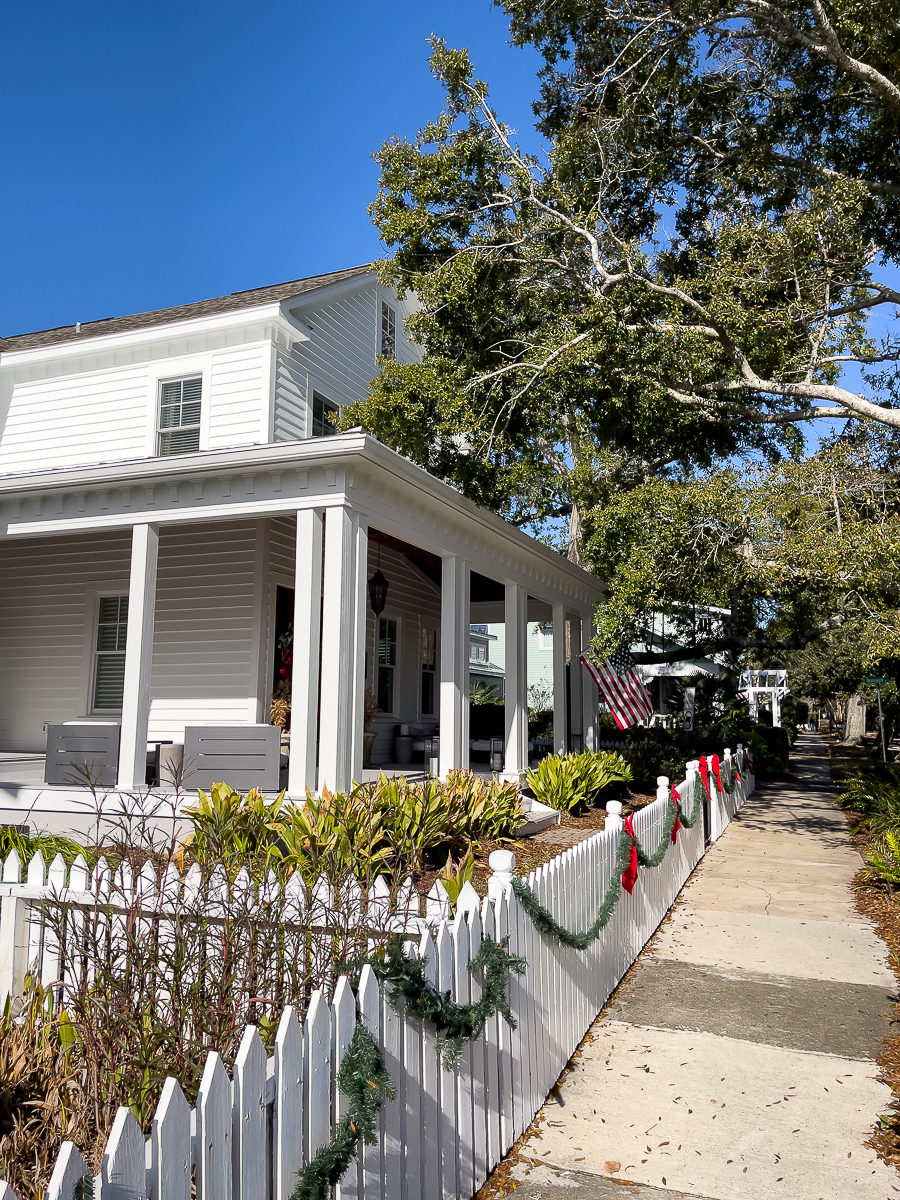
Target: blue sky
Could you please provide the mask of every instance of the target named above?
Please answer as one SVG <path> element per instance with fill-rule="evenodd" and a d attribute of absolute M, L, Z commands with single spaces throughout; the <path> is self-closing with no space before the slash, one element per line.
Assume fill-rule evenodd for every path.
<path fill-rule="evenodd" d="M 4 132 L 0 208 L 4 247 L 0 269 L 0 335 L 163 307 L 357 264 L 379 256 L 379 242 L 365 209 L 376 191 L 377 168 L 370 155 L 390 134 L 411 134 L 440 108 L 441 92 L 428 73 L 426 38 L 433 32 L 471 50 L 480 76 L 491 81 L 493 97 L 508 121 L 528 129 L 537 55 L 508 47 L 504 16 L 486 0 L 395 1 L 388 5 L 257 0 L 253 4 L 204 0 L 69 4 L 13 2 L 6 4 L 0 56 L 0 115 Z"/>

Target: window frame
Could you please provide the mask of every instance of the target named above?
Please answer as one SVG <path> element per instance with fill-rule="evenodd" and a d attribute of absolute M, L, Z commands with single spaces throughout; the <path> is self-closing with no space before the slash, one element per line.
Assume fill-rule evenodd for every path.
<path fill-rule="evenodd" d="M 439 627 L 429 625 L 421 625 L 419 641 L 419 715 L 421 719 L 438 717 L 440 700 L 438 663 L 440 642 Z M 434 662 L 432 667 L 428 670 L 424 661 L 425 645 L 425 635 L 429 631 L 434 637 Z M 424 705 L 424 682 L 427 674 L 432 680 L 432 712 L 426 712 Z"/>
<path fill-rule="evenodd" d="M 155 425 L 155 457 L 180 457 L 185 454 L 198 453 L 201 448 L 203 432 L 203 420 L 205 385 L 203 371 L 191 371 L 157 379 L 157 399 Z M 164 387 L 174 383 L 180 383 L 182 387 L 180 403 L 183 412 L 184 399 L 183 394 L 183 384 L 198 379 L 200 386 L 199 410 L 197 422 L 186 425 L 172 426 L 164 428 L 161 423 Z M 197 448 L 170 454 L 162 454 L 161 445 L 163 436 L 178 430 L 197 430 Z"/>
<path fill-rule="evenodd" d="M 397 360 L 397 336 L 396 332 L 397 320 L 397 310 L 382 296 L 380 314 L 378 326 L 378 339 L 379 357 Z M 389 316 L 389 331 L 388 336 L 391 340 L 390 350 L 385 350 L 385 321 L 386 311 Z"/>
<path fill-rule="evenodd" d="M 327 412 L 332 411 L 340 415 L 342 405 L 331 399 L 318 387 L 312 386 L 310 390 L 309 417 L 310 431 L 309 438 L 317 438 L 335 436 L 339 433 L 335 426 L 325 422 L 325 416 Z M 315 407 L 317 399 L 323 403 L 323 412 L 321 424 L 323 428 L 328 424 L 327 432 L 316 433 L 316 424 Z"/>
<path fill-rule="evenodd" d="M 88 581 L 85 587 L 84 628 L 80 685 L 81 704 L 80 713 L 87 717 L 121 716 L 121 709 L 105 708 L 97 709 L 94 704 L 96 677 L 96 664 L 98 649 L 99 620 L 101 601 L 108 597 L 129 597 L 129 581 L 127 577 L 118 579 Z"/>
<path fill-rule="evenodd" d="M 373 690 L 377 701 L 379 688 L 379 675 L 382 665 L 379 660 L 380 622 L 384 620 L 394 621 L 396 626 L 396 661 L 392 667 L 388 666 L 393 672 L 393 707 L 390 711 L 379 709 L 379 716 L 385 718 L 395 717 L 399 719 L 400 699 L 400 686 L 402 655 L 402 620 L 399 613 L 386 608 L 382 613 L 375 617 L 374 629 L 373 666 Z"/>

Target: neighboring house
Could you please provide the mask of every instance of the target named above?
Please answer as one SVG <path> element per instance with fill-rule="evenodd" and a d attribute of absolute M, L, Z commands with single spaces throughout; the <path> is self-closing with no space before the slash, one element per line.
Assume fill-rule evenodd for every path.
<path fill-rule="evenodd" d="M 683 680 L 699 674 L 718 675 L 724 668 L 724 655 L 681 660 L 674 662 L 639 666 L 638 670 L 650 693 L 655 713 L 669 714 L 669 700 L 676 695 L 675 680 Z M 671 627 L 667 630 L 665 617 L 660 614 L 655 614 L 642 642 L 631 648 L 633 652 L 652 650 L 664 653 L 677 650 L 683 639 L 683 633 L 677 641 Z M 724 618 L 731 616 L 731 610 L 709 606 L 692 612 L 692 619 L 698 636 L 707 636 L 712 633 L 720 633 Z"/>
<path fill-rule="evenodd" d="M 470 629 L 469 676 L 471 684 L 481 684 L 492 689 L 499 700 L 505 697 L 505 669 L 503 663 L 503 649 L 498 646 L 498 636 L 490 631 L 491 627 L 485 624 L 471 624 Z"/>
<path fill-rule="evenodd" d="M 548 695 L 552 694 L 553 682 L 553 639 L 552 626 L 548 623 L 531 622 L 528 627 L 527 650 L 527 671 L 528 687 L 535 690 L 532 694 Z M 501 624 L 487 626 L 490 635 L 496 639 L 494 654 L 497 662 L 502 662 L 505 654 L 505 626 Z"/>
<path fill-rule="evenodd" d="M 182 744 L 188 731 L 212 725 L 248 732 L 268 727 L 271 696 L 292 660 L 289 792 L 346 787 L 361 774 L 365 691 L 377 696 L 375 762 L 390 759 L 399 722 L 439 729 L 441 773 L 466 764 L 471 625 L 505 621 L 506 773 L 517 774 L 526 766 L 528 622 L 553 621 L 558 747 L 565 747 L 565 623 L 572 647 L 587 633 L 601 589 L 599 581 L 357 429 L 336 437 L 328 416 L 367 391 L 380 351 L 413 362 L 419 353 L 402 332 L 410 306 L 360 267 L 169 309 L 0 339 L 0 820 L 23 819 L 27 811 L 69 813 L 79 796 L 71 787 L 40 787 L 48 724 L 98 722 L 114 728 L 118 745 L 114 774 L 119 790 L 145 787 L 148 749 L 158 743 Z M 596 696 L 582 707 L 582 672 L 578 670 L 568 724 L 592 743 Z M 369 582 L 379 570 L 388 587 L 377 616 L 371 607 Z"/>

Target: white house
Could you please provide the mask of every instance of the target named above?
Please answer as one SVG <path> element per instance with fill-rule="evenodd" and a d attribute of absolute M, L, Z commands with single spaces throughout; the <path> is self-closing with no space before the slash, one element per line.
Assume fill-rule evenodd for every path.
<path fill-rule="evenodd" d="M 337 437 L 327 415 L 366 392 L 380 351 L 410 362 L 418 353 L 402 332 L 410 306 L 361 267 L 169 309 L 0 339 L 0 820 L 23 820 L 25 812 L 67 814 L 77 799 L 72 787 L 42 785 L 48 726 L 93 722 L 117 727 L 116 788 L 143 789 L 149 746 L 184 743 L 186 728 L 265 728 L 289 629 L 293 632 L 293 683 L 288 792 L 347 787 L 362 771 L 365 692 L 379 698 L 374 761 L 390 761 L 398 723 L 439 731 L 440 772 L 467 765 L 470 623 L 505 622 L 506 774 L 522 771 L 527 753 L 526 649 L 528 621 L 552 621 L 559 749 L 573 727 L 592 744 L 597 694 L 580 670 L 566 730 L 564 699 L 567 621 L 570 649 L 581 645 L 602 590 L 599 581 L 357 429 Z M 388 586 L 383 610 L 373 613 L 367 583 L 379 569 Z"/>

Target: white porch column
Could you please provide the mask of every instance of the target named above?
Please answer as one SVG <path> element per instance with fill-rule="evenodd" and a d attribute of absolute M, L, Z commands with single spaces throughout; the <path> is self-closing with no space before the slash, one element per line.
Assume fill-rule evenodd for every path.
<path fill-rule="evenodd" d="M 353 513 L 353 537 L 355 545 L 355 590 L 353 686 L 353 707 L 351 717 L 352 730 L 351 751 L 351 779 L 361 781 L 363 757 L 365 677 L 368 598 L 367 590 L 368 576 L 368 520 L 364 515 Z"/>
<path fill-rule="evenodd" d="M 518 779 L 528 766 L 527 643 L 527 589 L 515 583 L 506 583 L 505 588 L 505 722 L 506 744 L 504 778 Z"/>
<path fill-rule="evenodd" d="M 317 722 L 319 697 L 320 623 L 322 589 L 322 514 L 314 510 L 299 510 L 297 514 L 295 562 L 293 630 L 293 663 L 291 697 L 291 733 L 288 781 L 288 793 L 293 800 L 303 802 L 307 788 L 314 791 L 316 783 Z"/>
<path fill-rule="evenodd" d="M 468 700 L 469 678 L 470 568 L 468 563 L 453 555 L 443 556 L 442 567 L 441 613 L 439 774 L 444 778 L 451 769 L 467 767 L 469 762 L 469 711 Z"/>
<path fill-rule="evenodd" d="M 354 772 L 354 753 L 357 747 L 361 753 L 361 733 L 357 740 L 354 735 L 358 709 L 362 706 L 361 680 L 363 667 L 358 650 L 357 618 L 360 588 L 364 588 L 367 565 L 365 557 L 359 562 L 359 521 L 348 507 L 340 506 L 325 509 L 325 539 L 322 620 L 318 789 L 345 790 L 350 787 Z"/>
<path fill-rule="evenodd" d="M 566 653 L 566 612 L 564 603 L 553 603 L 552 608 L 552 657 L 553 673 L 554 753 L 563 754 L 568 752 L 566 721 L 566 675 L 565 671 Z"/>
<path fill-rule="evenodd" d="M 580 663 L 580 657 L 582 646 L 582 619 L 580 615 L 569 616 L 569 650 L 570 722 L 572 735 L 580 735 L 582 748 L 586 748 L 583 712 L 583 693 L 582 680 L 583 670 Z"/>
<path fill-rule="evenodd" d="M 595 751 L 599 749 L 599 727 L 598 723 L 599 707 L 599 691 L 590 673 L 582 667 L 580 671 L 582 694 L 582 723 L 585 749 Z M 583 610 L 582 614 L 583 650 L 589 648 L 593 633 L 593 613 L 589 610 Z"/>
<path fill-rule="evenodd" d="M 129 588 L 123 699 L 117 786 L 124 789 L 144 788 L 145 784 L 153 642 L 155 615 L 159 533 L 157 525 L 137 524 L 133 526 Z"/>

